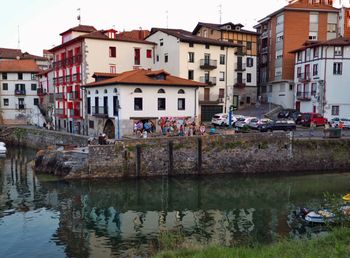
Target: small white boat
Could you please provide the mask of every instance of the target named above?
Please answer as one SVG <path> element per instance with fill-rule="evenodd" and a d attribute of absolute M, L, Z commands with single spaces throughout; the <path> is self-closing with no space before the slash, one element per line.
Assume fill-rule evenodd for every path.
<path fill-rule="evenodd" d="M 320 210 L 316 212 L 312 211 L 306 214 L 304 219 L 308 222 L 317 223 L 321 223 L 332 222 L 335 217 L 335 214 L 327 210 Z"/>
<path fill-rule="evenodd" d="M 0 142 L 0 156 L 2 154 L 6 154 L 7 150 L 6 146 L 4 142 Z"/>

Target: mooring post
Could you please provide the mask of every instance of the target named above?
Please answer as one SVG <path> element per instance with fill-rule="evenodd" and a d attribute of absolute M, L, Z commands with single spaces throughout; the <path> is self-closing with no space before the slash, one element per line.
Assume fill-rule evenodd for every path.
<path fill-rule="evenodd" d="M 202 138 L 197 138 L 197 172 L 199 176 L 202 172 Z"/>
<path fill-rule="evenodd" d="M 169 141 L 168 144 L 168 162 L 169 160 L 168 167 L 168 176 L 171 176 L 173 173 L 173 169 L 174 163 L 173 165 L 174 160 L 173 155 L 173 141 Z"/>
<path fill-rule="evenodd" d="M 140 178 L 141 170 L 141 154 L 142 148 L 141 150 L 141 145 L 136 145 L 136 177 L 139 178 Z"/>

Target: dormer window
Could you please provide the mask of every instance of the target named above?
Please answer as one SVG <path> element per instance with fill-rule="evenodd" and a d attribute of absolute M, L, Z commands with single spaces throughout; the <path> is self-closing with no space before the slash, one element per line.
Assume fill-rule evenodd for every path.
<path fill-rule="evenodd" d="M 241 29 L 241 27 L 240 26 L 236 26 L 235 29 L 236 31 L 240 31 Z"/>
<path fill-rule="evenodd" d="M 231 30 L 232 29 L 230 25 L 227 25 L 226 28 L 227 30 Z"/>

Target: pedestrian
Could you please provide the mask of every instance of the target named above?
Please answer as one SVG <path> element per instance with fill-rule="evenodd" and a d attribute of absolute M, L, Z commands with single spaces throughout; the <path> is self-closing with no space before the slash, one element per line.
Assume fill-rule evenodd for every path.
<path fill-rule="evenodd" d="M 204 135 L 206 130 L 205 126 L 202 122 L 200 126 L 200 127 L 199 131 L 200 129 L 200 135 Z"/>

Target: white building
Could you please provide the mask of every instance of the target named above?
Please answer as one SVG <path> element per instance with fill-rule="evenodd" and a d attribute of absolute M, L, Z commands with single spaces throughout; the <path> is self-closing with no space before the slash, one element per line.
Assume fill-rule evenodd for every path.
<path fill-rule="evenodd" d="M 41 126 L 43 122 L 39 109 L 37 107 L 39 100 L 37 93 L 37 85 L 38 83 L 36 75 L 40 70 L 34 60 L 5 60 L 0 62 L 0 119 L 2 124 L 22 124 L 33 123 Z"/>
<path fill-rule="evenodd" d="M 226 41 L 222 41 L 194 35 L 190 32 L 177 29 L 167 29 L 153 28 L 150 35 L 146 39 L 157 44 L 154 69 L 164 69 L 173 75 L 208 84 L 200 92 L 199 96 L 200 106 L 201 120 L 204 121 L 210 120 L 213 114 L 217 113 L 228 112 L 229 107 L 233 105 L 234 89 L 234 85 L 237 81 L 235 69 L 235 65 L 237 62 L 237 57 L 235 54 L 235 48 L 240 45 Z M 244 78 L 240 78 L 242 84 Z"/>
<path fill-rule="evenodd" d="M 341 117 L 350 118 L 350 73 L 346 73 L 350 70 L 350 38 L 336 38 L 336 39 L 310 44 L 293 51 L 295 54 L 295 73 L 294 107 L 302 112 L 316 112 L 321 114 L 330 119 L 334 117 Z"/>
<path fill-rule="evenodd" d="M 109 138 L 117 138 L 126 135 L 132 135 L 134 123 L 138 121 L 148 121 L 154 124 L 158 130 L 158 122 L 160 118 L 166 118 L 170 117 L 174 120 L 188 118 L 195 119 L 199 112 L 199 87 L 205 86 L 205 84 L 173 76 L 163 70 L 155 71 L 140 69 L 122 73 L 109 79 L 101 80 L 96 76 L 96 82 L 83 86 L 87 94 L 87 109 L 89 124 L 89 135 L 96 136 L 101 133 L 106 133 Z"/>

